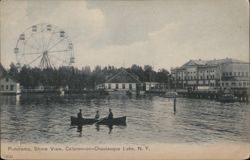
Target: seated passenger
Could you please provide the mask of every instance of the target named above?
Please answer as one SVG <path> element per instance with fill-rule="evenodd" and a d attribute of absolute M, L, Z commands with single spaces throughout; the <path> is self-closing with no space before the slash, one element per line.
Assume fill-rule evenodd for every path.
<path fill-rule="evenodd" d="M 98 109 L 96 112 L 95 119 L 99 119 L 100 117 Z"/>
<path fill-rule="evenodd" d="M 109 120 L 107 121 L 112 121 L 113 119 L 113 114 L 111 109 L 109 109 L 109 114 L 107 119 Z"/>
<path fill-rule="evenodd" d="M 79 113 L 77 114 L 77 118 L 80 119 L 82 118 L 82 112 L 81 111 L 83 110 L 79 109 Z"/>

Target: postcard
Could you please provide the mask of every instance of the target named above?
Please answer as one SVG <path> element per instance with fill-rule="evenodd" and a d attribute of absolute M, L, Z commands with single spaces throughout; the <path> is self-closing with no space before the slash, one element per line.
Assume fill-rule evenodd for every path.
<path fill-rule="evenodd" d="M 1 159 L 144 159 L 247 159 L 250 155 L 250 112 L 249 99 L 250 95 L 249 48 L 249 0 L 116 0 L 48 0 L 44 1 L 36 0 L 1 0 L 0 5 L 0 18 L 1 22 L 0 31 L 0 84 L 1 132 Z"/>

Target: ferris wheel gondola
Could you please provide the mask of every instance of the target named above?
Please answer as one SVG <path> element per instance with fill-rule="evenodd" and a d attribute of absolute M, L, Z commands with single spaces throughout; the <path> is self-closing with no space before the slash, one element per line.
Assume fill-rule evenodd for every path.
<path fill-rule="evenodd" d="M 13 52 L 16 54 L 17 66 L 22 67 L 20 66 L 26 65 L 32 67 L 38 67 L 42 69 L 56 67 L 64 66 L 68 66 L 72 65 L 75 61 L 73 50 L 73 44 L 69 38 L 66 32 L 57 27 L 50 24 L 45 24 L 40 24 L 34 25 L 28 28 L 22 33 L 20 34 Z"/>

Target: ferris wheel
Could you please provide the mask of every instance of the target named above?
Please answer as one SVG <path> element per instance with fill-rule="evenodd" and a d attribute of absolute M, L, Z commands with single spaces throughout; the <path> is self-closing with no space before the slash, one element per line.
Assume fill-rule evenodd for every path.
<path fill-rule="evenodd" d="M 32 67 L 38 67 L 42 69 L 49 68 L 64 66 L 68 66 L 74 63 L 73 45 L 67 34 L 62 30 L 56 26 L 50 25 L 52 24 L 48 24 L 42 23 L 44 24 L 40 24 L 34 25 L 28 28 L 22 33 L 20 34 L 13 52 L 16 54 L 17 64 L 17 68 L 26 65 Z"/>

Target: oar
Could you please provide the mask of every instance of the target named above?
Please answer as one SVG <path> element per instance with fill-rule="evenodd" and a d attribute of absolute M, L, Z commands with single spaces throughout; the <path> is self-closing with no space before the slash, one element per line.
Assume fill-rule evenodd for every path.
<path fill-rule="evenodd" d="M 93 124 L 96 124 L 102 122 L 103 120 L 107 118 L 108 117 L 103 117 L 105 118 L 102 118 L 98 121 Z"/>
<path fill-rule="evenodd" d="M 75 126 L 73 126 L 68 129 L 69 130 L 77 127 Z"/>

